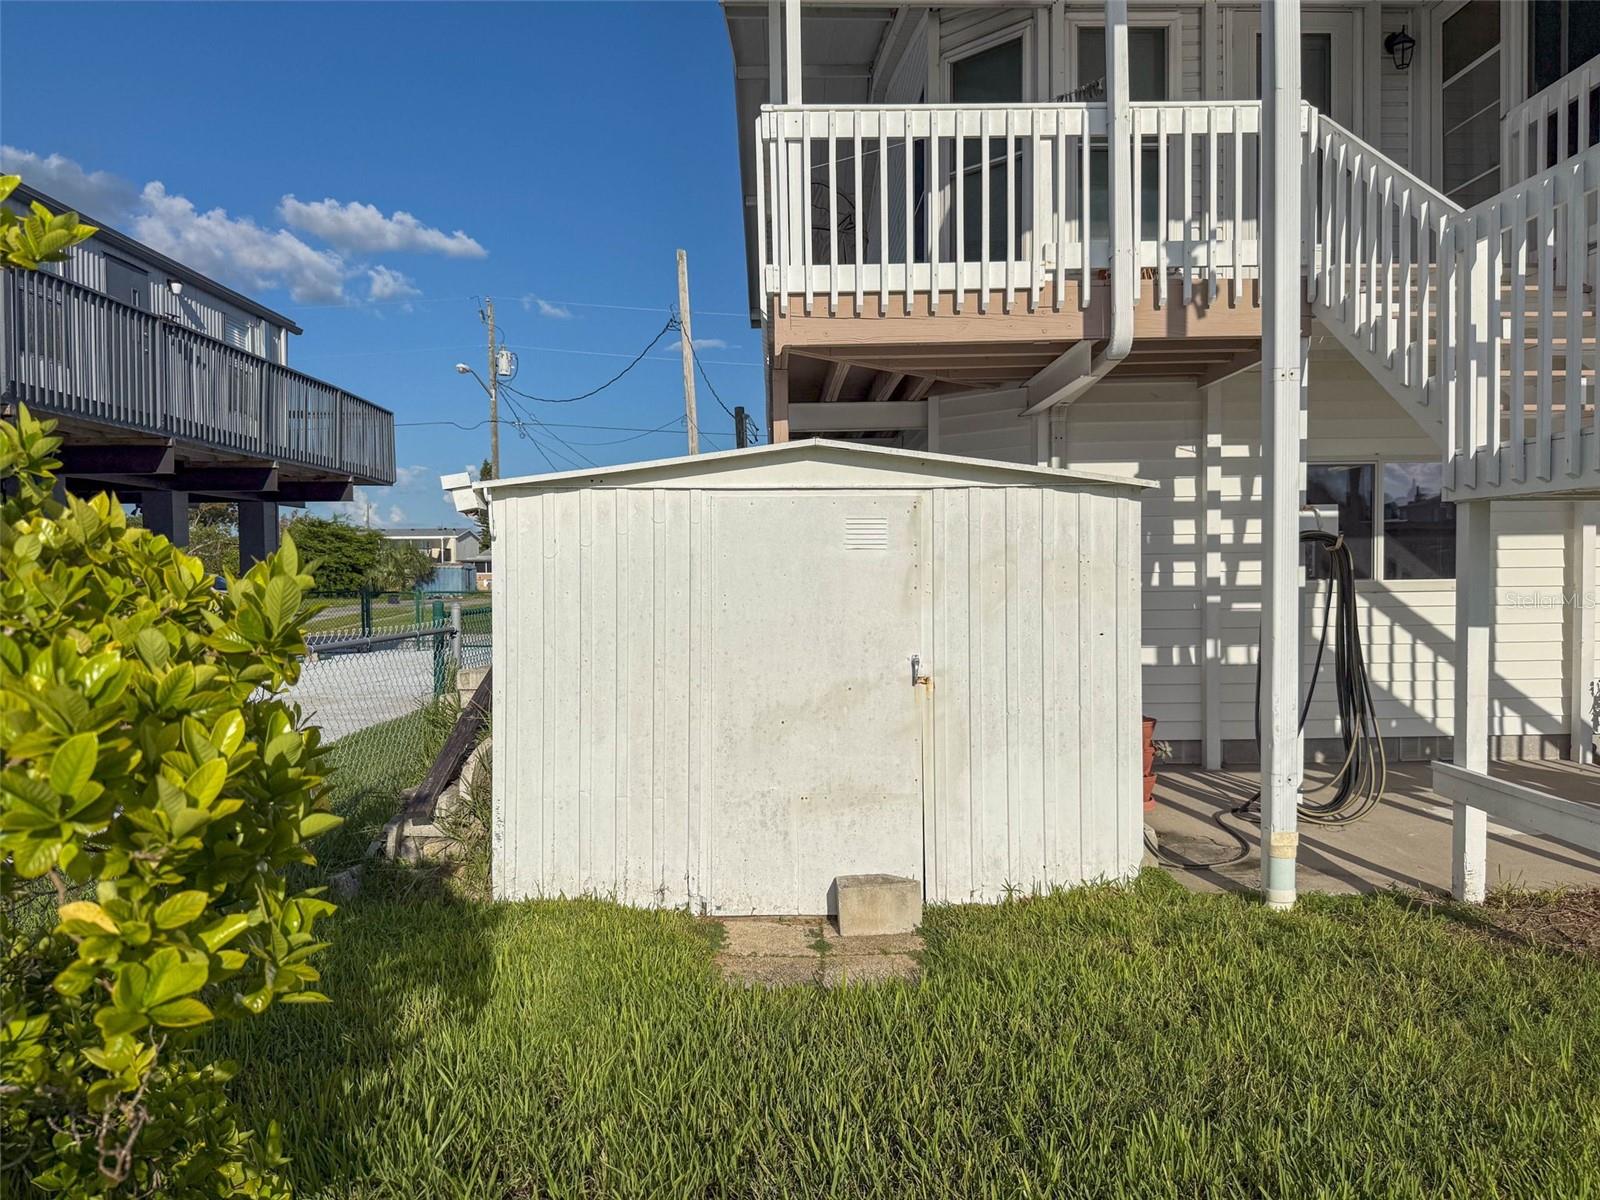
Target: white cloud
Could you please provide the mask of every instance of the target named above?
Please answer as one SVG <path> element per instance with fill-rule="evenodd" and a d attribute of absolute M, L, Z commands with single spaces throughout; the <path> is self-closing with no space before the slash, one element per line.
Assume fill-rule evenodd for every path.
<path fill-rule="evenodd" d="M 399 504 L 386 502 L 377 498 L 367 489 L 356 487 L 351 501 L 327 504 L 327 509 L 330 516 L 343 516 L 356 525 L 382 528 L 404 525 L 406 521 L 406 513 Z"/>
<path fill-rule="evenodd" d="M 303 203 L 291 194 L 282 197 L 278 213 L 287 225 L 317 237 L 346 252 L 402 252 L 435 253 L 457 258 L 484 258 L 488 254 L 481 244 L 461 230 L 450 233 L 424 224 L 410 213 L 398 211 L 387 217 L 375 206 L 356 201 L 342 202 L 331 198 Z"/>
<path fill-rule="evenodd" d="M 556 319 L 570 319 L 573 315 L 567 307 L 548 301 L 530 293 L 521 297 L 521 303 L 525 311 L 535 312 L 542 317 Z"/>
<path fill-rule="evenodd" d="M 86 171 L 80 164 L 59 154 L 42 157 L 32 152 L 7 145 L 0 145 L 0 172 L 22 175 L 25 182 L 41 191 L 74 207 L 91 218 L 114 223 L 125 219 L 135 207 L 139 198 L 139 190 L 132 182 L 105 171 Z"/>
<path fill-rule="evenodd" d="M 400 272 L 378 264 L 368 270 L 369 287 L 368 300 L 375 302 L 401 300 L 420 295 L 420 291 L 407 276 Z"/>
<path fill-rule="evenodd" d="M 220 207 L 202 211 L 184 195 L 170 191 L 158 180 L 141 186 L 106 171 L 86 171 L 80 164 L 57 153 L 46 156 L 6 144 L 0 147 L 0 170 L 22 175 L 25 181 L 94 219 L 115 225 L 198 271 L 247 291 L 283 287 L 299 303 L 344 303 L 347 284 L 365 280 L 368 301 L 401 300 L 420 294 L 410 278 L 388 266 L 348 260 L 341 250 L 431 251 L 458 257 L 484 257 L 484 248 L 464 233 L 447 234 L 424 225 L 403 211 L 387 217 L 371 205 L 326 200 L 306 205 L 286 195 L 279 208 L 284 220 L 330 241 L 331 247 L 313 246 L 288 228 L 264 226 L 247 216 L 233 216 Z"/>
<path fill-rule="evenodd" d="M 202 213 L 184 196 L 168 193 L 160 181 L 152 181 L 141 192 L 142 210 L 133 218 L 133 233 L 141 240 L 201 272 L 241 282 L 249 288 L 286 287 L 298 303 L 338 302 L 344 299 L 343 286 L 348 271 L 342 258 L 333 251 L 315 249 L 286 230 L 265 230 L 248 217 L 232 218 L 220 207 Z"/>
<path fill-rule="evenodd" d="M 694 338 L 693 347 L 697 350 L 717 350 L 733 348 L 729 342 L 719 338 Z"/>

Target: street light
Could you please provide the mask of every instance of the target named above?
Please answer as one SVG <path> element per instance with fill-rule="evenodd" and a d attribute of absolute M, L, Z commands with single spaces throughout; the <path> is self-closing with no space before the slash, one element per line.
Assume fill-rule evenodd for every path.
<path fill-rule="evenodd" d="M 465 363 L 457 363 L 455 366 L 455 370 L 460 374 L 465 375 L 471 373 L 471 369 L 469 365 Z"/>

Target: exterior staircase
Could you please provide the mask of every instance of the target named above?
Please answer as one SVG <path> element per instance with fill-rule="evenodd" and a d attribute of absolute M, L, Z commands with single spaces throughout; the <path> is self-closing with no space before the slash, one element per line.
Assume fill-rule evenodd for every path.
<path fill-rule="evenodd" d="M 1447 494 L 1454 500 L 1541 495 L 1600 495 L 1600 443 L 1596 399 L 1596 243 L 1600 236 L 1592 195 L 1600 186 L 1600 146 L 1521 182 L 1467 211 L 1325 117 L 1317 117 L 1305 155 L 1307 294 L 1315 317 L 1434 438 L 1445 458 Z"/>

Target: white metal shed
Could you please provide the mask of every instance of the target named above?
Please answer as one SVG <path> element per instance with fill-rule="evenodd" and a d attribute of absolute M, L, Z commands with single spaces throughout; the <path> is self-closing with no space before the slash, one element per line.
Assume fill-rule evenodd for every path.
<path fill-rule="evenodd" d="M 835 876 L 876 871 L 918 877 L 929 901 L 966 901 L 1135 872 L 1141 857 L 1139 502 L 1145 481 L 812 439 L 724 453 L 477 484 L 490 503 L 494 546 L 494 888 L 501 898 L 586 893 L 721 914 L 829 912 Z"/>

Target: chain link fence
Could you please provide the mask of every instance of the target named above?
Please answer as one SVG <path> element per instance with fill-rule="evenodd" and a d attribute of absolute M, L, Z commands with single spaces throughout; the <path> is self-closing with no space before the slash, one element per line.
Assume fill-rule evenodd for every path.
<path fill-rule="evenodd" d="M 492 610 L 484 596 L 455 599 L 377 594 L 323 599 L 324 609 L 306 625 L 307 653 L 296 682 L 284 697 L 299 706 L 306 723 L 320 728 L 329 753 L 331 802 L 346 824 L 319 840 L 316 853 L 325 871 L 360 862 L 367 847 L 393 813 L 400 794 L 421 781 L 460 712 L 460 672 L 488 666 L 492 647 Z"/>

